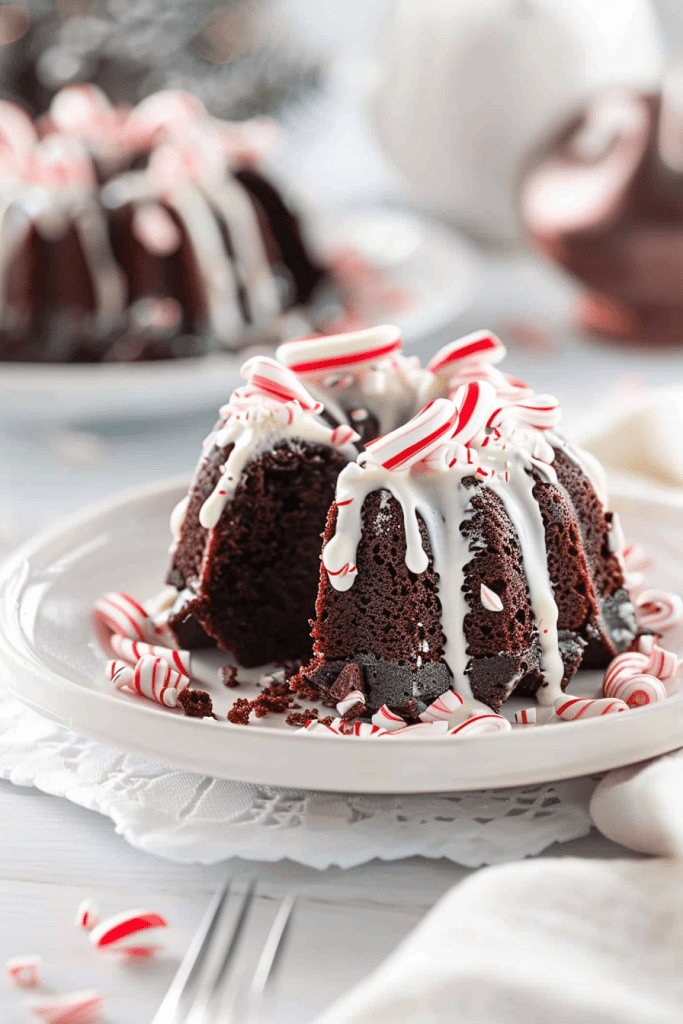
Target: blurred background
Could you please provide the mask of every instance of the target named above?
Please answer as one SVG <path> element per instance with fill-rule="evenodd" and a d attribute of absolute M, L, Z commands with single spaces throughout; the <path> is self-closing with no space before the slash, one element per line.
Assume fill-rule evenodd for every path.
<path fill-rule="evenodd" d="M 281 337 L 395 321 L 403 328 L 406 351 L 425 357 L 457 335 L 485 326 L 498 332 L 509 349 L 507 368 L 539 390 L 559 394 L 567 425 L 622 474 L 643 474 L 643 451 L 655 455 L 657 486 L 683 486 L 683 465 L 675 447 L 683 382 L 683 5 L 675 0 L 351 0 L 342 5 L 328 0 L 28 0 L 0 6 L 0 95 L 27 111 L 44 137 L 56 124 L 54 97 L 65 87 L 84 82 L 97 84 L 117 109 L 129 109 L 160 90 L 184 90 L 201 99 L 215 124 L 257 118 L 271 133 L 258 167 L 296 217 L 310 263 L 323 278 L 307 299 L 290 299 L 273 330 Z M 176 359 L 143 354 L 90 365 L 80 356 L 59 364 L 17 355 L 7 331 L 0 339 L 0 542 L 8 545 L 62 513 L 137 482 L 191 470 L 199 441 L 237 382 L 244 349 Z M 0 275 L 9 273 L 6 233 L 0 236 Z M 285 269 L 273 266 L 274 280 L 282 292 Z M 12 145 L 0 139 L 0 168 Z M 240 345 L 273 342 L 250 335 Z"/>

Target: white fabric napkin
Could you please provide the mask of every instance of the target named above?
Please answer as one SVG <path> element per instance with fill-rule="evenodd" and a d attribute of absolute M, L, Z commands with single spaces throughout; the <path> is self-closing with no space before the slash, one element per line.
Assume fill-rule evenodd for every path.
<path fill-rule="evenodd" d="M 580 439 L 582 445 L 595 455 L 608 471 L 644 477 L 659 485 L 670 487 L 683 487 L 683 447 L 680 440 L 683 435 L 683 386 L 672 386 L 659 389 L 635 390 L 610 400 L 604 405 L 593 409 L 572 434 Z"/>
<path fill-rule="evenodd" d="M 399 948 L 371 977 L 317 1019 L 318 1024 L 580 1024 L 680 1024 L 683 1013 L 683 863 L 672 860 L 638 861 L 590 861 L 568 858 L 490 868 L 480 871 L 446 895 Z"/>

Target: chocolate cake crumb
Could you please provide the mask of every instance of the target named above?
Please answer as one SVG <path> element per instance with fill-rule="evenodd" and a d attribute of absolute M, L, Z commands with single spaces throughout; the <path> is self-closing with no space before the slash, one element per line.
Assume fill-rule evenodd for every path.
<path fill-rule="evenodd" d="M 329 715 L 319 719 L 320 725 L 330 726 L 335 719 L 334 716 Z"/>
<path fill-rule="evenodd" d="M 288 715 L 285 721 L 288 726 L 301 728 L 305 726 L 310 722 L 318 719 L 318 716 L 315 710 L 306 710 L 302 712 L 293 712 Z"/>
<path fill-rule="evenodd" d="M 227 720 L 233 724 L 242 725 L 248 725 L 250 713 L 252 706 L 252 702 L 244 698 L 237 698 L 233 704 L 227 715 Z"/>
<path fill-rule="evenodd" d="M 226 666 L 220 669 L 220 674 L 221 680 L 224 686 L 228 688 L 236 688 L 240 686 L 240 682 L 237 678 L 237 674 L 238 670 L 236 666 Z"/>
<path fill-rule="evenodd" d="M 300 672 L 291 678 L 290 683 L 290 690 L 303 700 L 317 700 L 320 695 L 320 689 L 309 677 Z"/>
<path fill-rule="evenodd" d="M 213 717 L 213 709 L 211 697 L 206 691 L 198 690 L 192 690 L 188 688 L 183 691 L 178 697 L 178 702 L 186 716 L 196 718 Z"/>
<path fill-rule="evenodd" d="M 276 696 L 263 693 L 252 702 L 252 708 L 257 718 L 262 718 L 271 713 L 281 714 L 288 710 L 290 701 L 288 696 Z"/>

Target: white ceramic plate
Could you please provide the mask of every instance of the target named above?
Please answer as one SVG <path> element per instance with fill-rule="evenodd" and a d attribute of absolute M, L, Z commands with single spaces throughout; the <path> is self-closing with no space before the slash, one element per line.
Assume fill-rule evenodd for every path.
<path fill-rule="evenodd" d="M 238 371 L 245 358 L 244 352 L 191 359 L 132 364 L 42 364 L 0 363 L 0 420 L 64 420 L 146 418 L 211 409 L 223 403 L 228 393 L 241 382 Z M 322 216 L 313 225 L 316 246 L 323 252 L 350 242 L 372 265 L 382 269 L 391 285 L 409 291 L 412 303 L 402 312 L 378 315 L 377 322 L 396 322 L 402 327 L 405 345 L 410 346 L 458 316 L 470 300 L 482 266 L 474 247 L 451 229 L 421 216 L 389 210 L 375 210 Z M 308 333 L 293 322 L 288 334 Z"/>
<path fill-rule="evenodd" d="M 192 720 L 144 699 L 113 692 L 103 675 L 104 655 L 94 639 L 91 609 L 96 596 L 110 589 L 124 589 L 141 598 L 154 593 L 165 573 L 168 513 L 185 489 L 185 482 L 171 480 L 90 508 L 40 535 L 16 553 L 0 572 L 0 654 L 12 692 L 25 704 L 49 718 L 110 745 L 168 764 L 216 776 L 264 784 L 352 792 L 394 793 L 452 791 L 543 782 L 605 770 L 669 751 L 683 744 L 683 692 L 656 705 L 605 718 L 543 726 L 516 727 L 510 732 L 457 740 L 447 737 L 416 737 L 399 741 L 304 735 L 285 725 L 282 716 L 271 715 L 260 724 L 241 727 L 206 719 Z M 629 537 L 647 544 L 655 559 L 649 582 L 683 592 L 683 499 L 660 492 L 654 500 L 624 493 L 614 499 Z M 209 656 L 202 664 L 202 681 L 213 695 L 217 712 L 225 714 L 234 697 L 250 691 L 225 690 L 218 681 L 215 664 Z M 598 695 L 600 674 L 586 673 L 570 687 L 574 694 Z M 681 650 L 681 635 L 668 634 L 666 646 Z M 510 715 L 516 704 L 510 700 L 505 707 Z"/>

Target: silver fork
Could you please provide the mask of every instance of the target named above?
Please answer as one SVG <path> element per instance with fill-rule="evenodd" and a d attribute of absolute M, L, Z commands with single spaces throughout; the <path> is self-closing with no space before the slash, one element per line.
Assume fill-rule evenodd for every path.
<path fill-rule="evenodd" d="M 261 950 L 260 956 L 248 987 L 243 973 L 233 972 L 233 980 L 227 986 L 225 982 L 244 928 L 257 884 L 252 880 L 244 893 L 232 925 L 226 925 L 226 909 L 232 884 L 229 878 L 216 893 L 151 1024 L 216 1024 L 220 1010 L 220 1024 L 231 1024 L 235 1019 L 236 1005 L 244 995 L 246 1019 L 251 1021 L 260 1009 L 282 947 L 296 899 L 291 893 L 283 899 Z"/>

